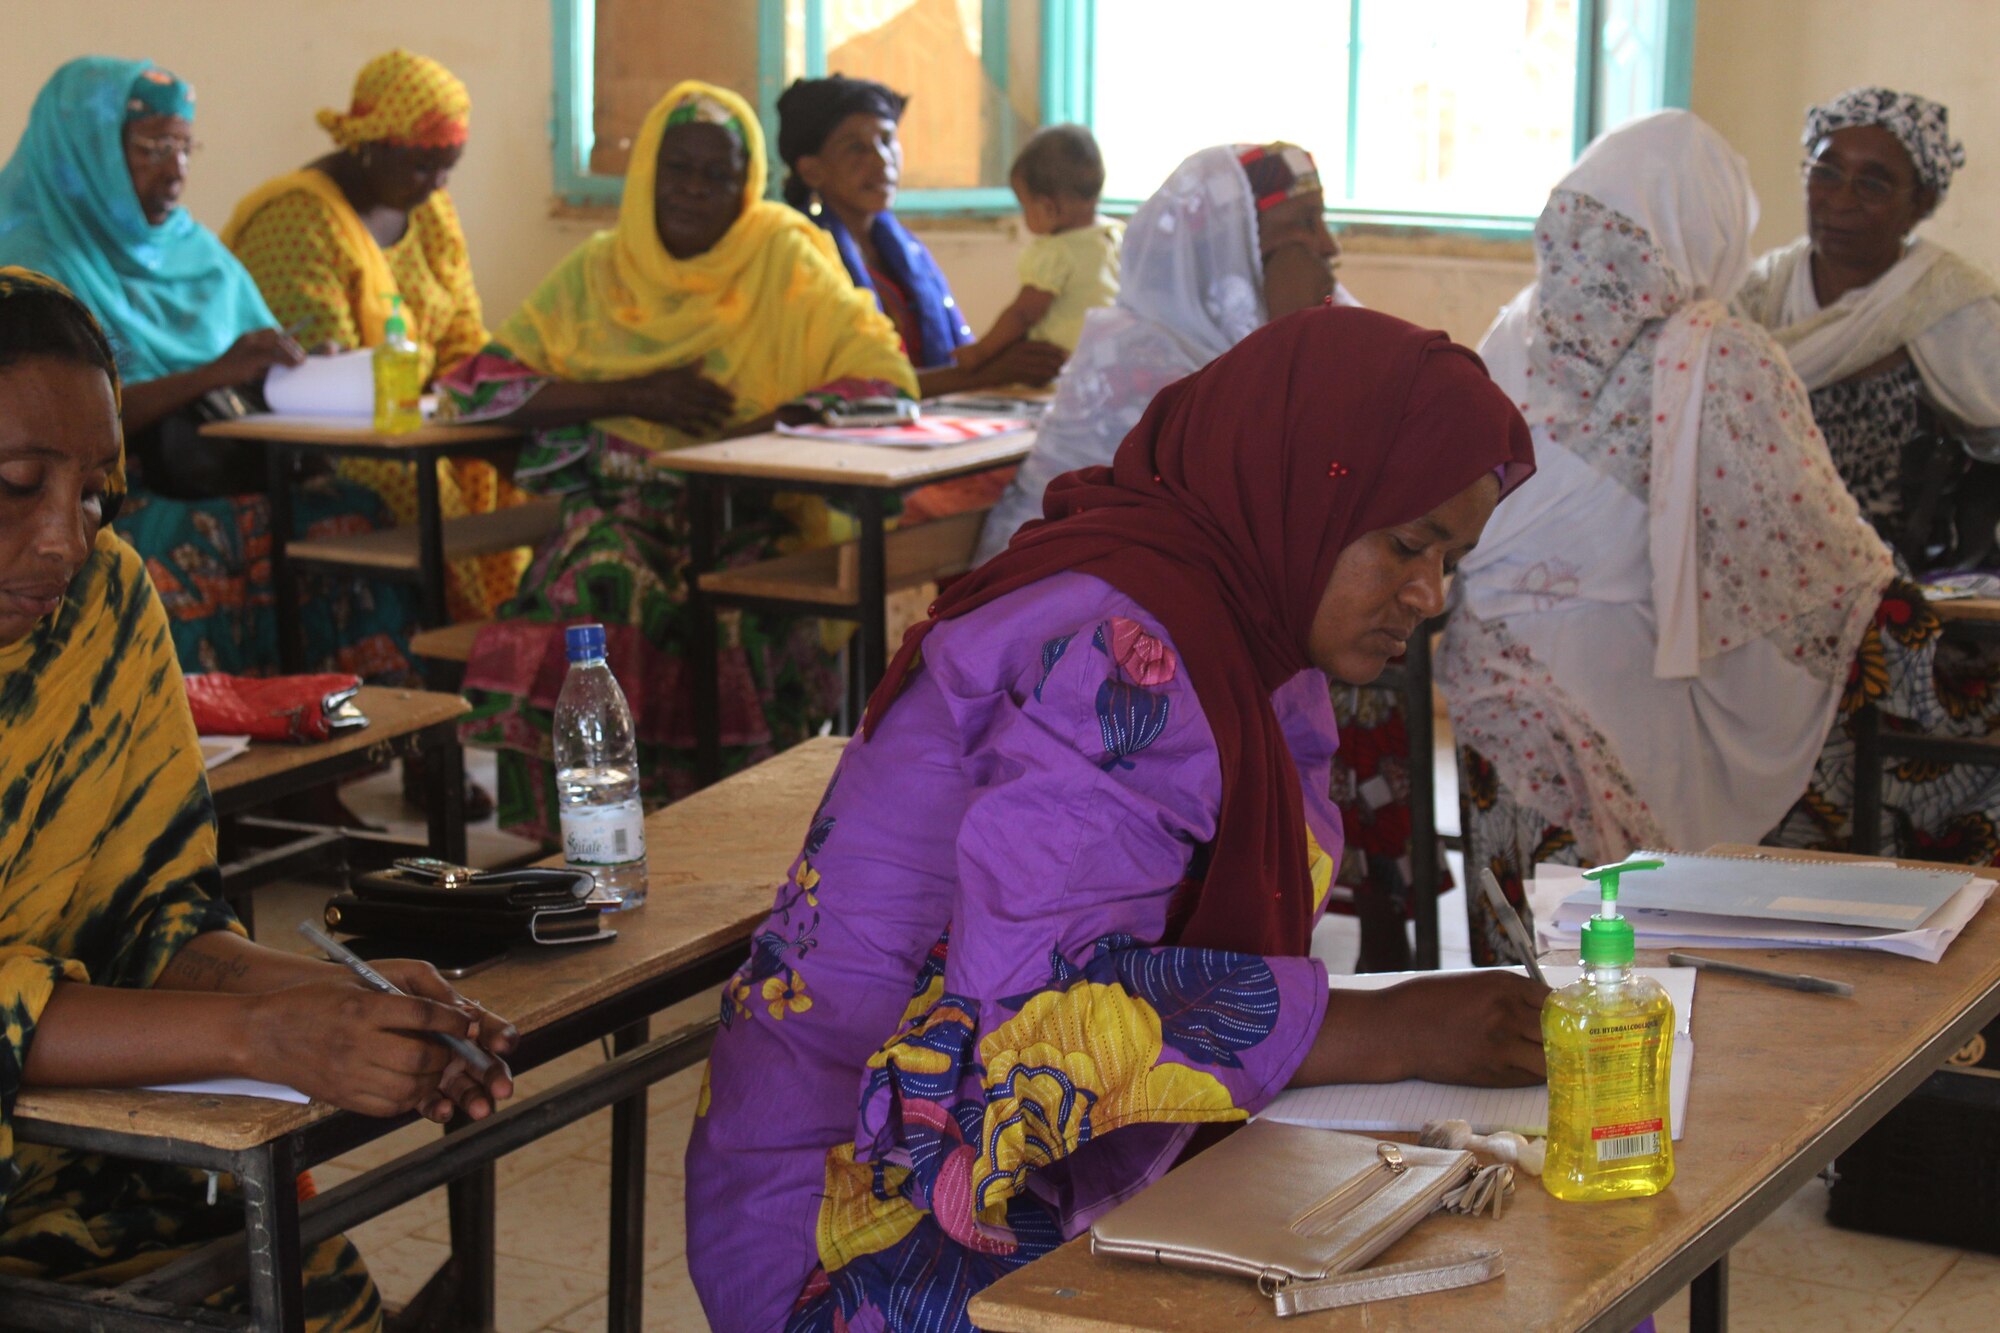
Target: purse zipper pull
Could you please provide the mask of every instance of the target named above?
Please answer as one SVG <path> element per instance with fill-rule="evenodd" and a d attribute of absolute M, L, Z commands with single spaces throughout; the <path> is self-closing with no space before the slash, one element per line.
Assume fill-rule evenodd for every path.
<path fill-rule="evenodd" d="M 1377 1144 L 1378 1155 L 1392 1172 L 1399 1174 L 1408 1169 L 1399 1144 L 1383 1141 Z"/>

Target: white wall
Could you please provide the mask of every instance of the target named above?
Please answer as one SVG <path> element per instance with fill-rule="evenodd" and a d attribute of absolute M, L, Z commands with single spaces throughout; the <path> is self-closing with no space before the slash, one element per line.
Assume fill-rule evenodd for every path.
<path fill-rule="evenodd" d="M 2000 209 L 2000 100 L 1993 97 L 1993 62 L 2000 45 L 2000 0 L 1699 0 L 1691 104 L 1748 158 L 1764 213 L 1756 235 L 1758 251 L 1792 240 L 1803 231 L 1803 196 L 1796 167 L 1803 155 L 1800 136 L 1805 108 L 1859 84 L 1880 84 L 1930 97 L 1947 105 L 1954 134 L 1966 143 L 1968 160 L 1944 203 L 1922 233 L 2000 273 L 2000 237 L 1991 223 Z"/>
<path fill-rule="evenodd" d="M 449 186 L 464 220 L 478 283 L 491 323 L 511 312 L 552 264 L 598 224 L 551 218 L 552 171 L 548 130 L 551 106 L 550 0 L 0 0 L 9 15 L 0 61 L 0 142 L 10 153 L 25 123 L 34 93 L 60 63 L 81 54 L 99 54 L 153 60 L 190 81 L 197 91 L 196 137 L 204 146 L 193 162 L 184 204 L 211 229 L 223 225 L 237 200 L 264 180 L 327 152 L 331 142 L 312 117 L 322 107 L 346 108 L 355 75 L 364 62 L 398 45 L 438 59 L 467 83 L 473 102 L 472 140 Z"/>
<path fill-rule="evenodd" d="M 354 74 L 367 59 L 398 44 L 440 59 L 468 83 L 475 104 L 471 147 L 452 182 L 491 323 L 504 319 L 557 259 L 603 221 L 554 215 L 548 130 L 552 101 L 549 0 L 3 0 L 11 18 L 0 58 L 0 147 L 16 142 L 34 91 L 61 61 L 86 52 L 151 58 L 190 79 L 200 95 L 197 137 L 204 143 L 185 201 L 203 222 L 219 227 L 237 199 L 260 181 L 319 155 L 328 142 L 311 117 L 320 106 L 345 105 Z M 1778 244 L 1799 232 L 1798 127 L 1804 105 L 1858 82 L 1887 82 L 1946 100 L 1972 160 L 1928 232 L 1999 270 L 2000 237 L 1986 223 L 2000 206 L 2000 100 L 1986 95 L 1985 69 L 2000 46 L 2000 0 L 1699 0 L 1692 101 L 1749 158 L 1765 210 L 1758 247 Z M 1363 236 L 1351 239 L 1341 278 L 1364 302 L 1471 340 L 1533 272 L 1525 246 L 1460 252 Z M 1014 262 L 1024 238 L 1014 223 L 939 223 L 919 225 L 976 326 L 983 326 L 1014 292 Z"/>

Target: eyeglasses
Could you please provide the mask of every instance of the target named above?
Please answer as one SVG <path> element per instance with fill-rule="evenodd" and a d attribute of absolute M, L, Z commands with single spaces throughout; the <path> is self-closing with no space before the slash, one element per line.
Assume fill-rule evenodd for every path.
<path fill-rule="evenodd" d="M 1808 160 L 1800 164 L 1803 181 L 1808 188 L 1828 195 L 1850 186 L 1858 199 L 1865 204 L 1875 205 L 1884 203 L 1908 191 L 1902 187 L 1876 176 L 1852 174 L 1824 161 Z"/>
<path fill-rule="evenodd" d="M 175 159 L 185 162 L 202 148 L 202 143 L 190 139 L 170 136 L 154 138 L 134 137 L 128 141 L 128 148 L 146 162 L 160 164 Z"/>

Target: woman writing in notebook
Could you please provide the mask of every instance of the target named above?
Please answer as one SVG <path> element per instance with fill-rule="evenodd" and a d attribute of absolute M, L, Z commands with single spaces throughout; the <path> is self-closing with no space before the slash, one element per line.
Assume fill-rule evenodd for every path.
<path fill-rule="evenodd" d="M 408 995 L 391 997 L 362 988 L 343 967 L 254 945 L 219 898 L 213 813 L 164 610 L 137 555 L 109 527 L 124 495 L 116 371 L 108 343 L 81 304 L 47 278 L 18 269 L 0 269 L 0 794 L 0 1012 L 0 1268 L 17 1275 L 83 1283 L 121 1281 L 167 1254 L 238 1231 L 243 1214 L 233 1199 L 210 1205 L 201 1171 L 137 1164 L 17 1142 L 12 1121 L 23 1088 L 140 1086 L 234 1075 L 287 1083 L 316 1099 L 367 1115 L 486 1116 L 513 1088 L 502 1062 L 479 1078 L 424 1034 L 468 1035 L 497 1056 L 514 1047 L 513 1028 L 460 998 L 427 964 L 404 960 L 377 964 Z M 337 1236 L 307 1251 L 305 1300 L 313 1330 L 377 1328 L 380 1302 L 354 1248 Z"/>
<path fill-rule="evenodd" d="M 1438 976 L 1375 992 L 1333 991 L 1307 947 L 1342 845 L 1340 815 L 1324 793 L 1336 737 L 1325 673 L 1365 683 L 1443 603 L 1443 582 L 1501 497 L 1533 469 L 1526 427 L 1474 358 L 1439 335 L 1372 312 L 1318 308 L 1276 322 L 1158 396 L 1109 466 L 1072 473 L 1050 487 L 1047 521 L 948 592 L 892 665 L 835 777 L 748 961 L 724 987 L 722 1022 L 687 1157 L 690 1268 L 717 1329 L 963 1329 L 972 1293 L 1084 1229 L 1097 1213 L 1166 1172 L 1202 1127 L 1241 1122 L 1289 1084 L 1424 1078 L 1498 1085 L 1540 1079 L 1539 986 L 1513 974 Z"/>

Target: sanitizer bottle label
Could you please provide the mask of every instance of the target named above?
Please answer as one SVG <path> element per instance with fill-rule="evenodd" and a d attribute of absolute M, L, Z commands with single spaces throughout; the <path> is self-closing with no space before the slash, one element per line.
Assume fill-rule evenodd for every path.
<path fill-rule="evenodd" d="M 647 856 L 642 802 L 635 798 L 615 805 L 563 810 L 560 818 L 565 857 L 571 864 L 611 866 L 637 861 Z"/>

